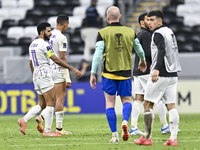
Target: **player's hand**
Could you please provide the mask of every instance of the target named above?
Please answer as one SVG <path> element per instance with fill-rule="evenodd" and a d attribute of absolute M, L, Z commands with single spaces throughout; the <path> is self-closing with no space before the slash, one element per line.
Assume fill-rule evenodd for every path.
<path fill-rule="evenodd" d="M 138 66 L 138 70 L 139 69 L 143 72 L 145 72 L 147 68 L 147 66 L 146 61 L 140 61 Z"/>
<path fill-rule="evenodd" d="M 74 75 L 78 78 L 80 78 L 82 75 L 80 71 L 78 69 L 74 68 L 72 71 Z"/>
<path fill-rule="evenodd" d="M 71 87 L 71 83 L 70 82 L 66 82 L 66 88 L 70 88 Z"/>
<path fill-rule="evenodd" d="M 151 74 L 152 82 L 157 82 L 158 81 L 159 71 L 159 70 L 154 69 L 152 75 Z"/>
<path fill-rule="evenodd" d="M 95 74 L 91 74 L 90 77 L 90 84 L 91 88 L 95 89 L 96 87 L 96 79 Z"/>

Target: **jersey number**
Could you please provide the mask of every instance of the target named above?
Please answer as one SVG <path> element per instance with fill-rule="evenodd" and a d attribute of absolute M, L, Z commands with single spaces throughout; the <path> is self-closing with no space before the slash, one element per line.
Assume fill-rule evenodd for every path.
<path fill-rule="evenodd" d="M 32 59 L 33 62 L 35 67 L 38 66 L 39 66 L 39 65 L 36 55 L 35 50 L 31 50 L 32 56 L 33 61 Z"/>

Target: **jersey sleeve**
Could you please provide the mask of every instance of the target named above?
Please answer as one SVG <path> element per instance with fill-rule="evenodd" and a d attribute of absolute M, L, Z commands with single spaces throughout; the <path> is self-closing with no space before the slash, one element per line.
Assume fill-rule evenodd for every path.
<path fill-rule="evenodd" d="M 62 51 L 67 52 L 68 46 L 67 38 L 63 35 L 63 37 L 62 35 L 58 42 L 59 51 Z"/>
<path fill-rule="evenodd" d="M 47 56 L 49 58 L 54 54 L 52 49 L 50 45 L 46 42 L 45 43 L 43 49 L 44 52 Z"/>
<path fill-rule="evenodd" d="M 29 60 L 32 60 L 31 54 L 31 50 L 29 46 Z"/>

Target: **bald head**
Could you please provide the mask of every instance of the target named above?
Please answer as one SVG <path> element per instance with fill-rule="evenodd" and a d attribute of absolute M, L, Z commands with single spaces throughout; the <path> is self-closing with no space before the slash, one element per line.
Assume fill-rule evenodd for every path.
<path fill-rule="evenodd" d="M 112 6 L 108 8 L 107 13 L 107 17 L 108 21 L 112 22 L 116 21 L 120 21 L 119 20 L 121 17 L 120 11 L 118 7 L 114 6 Z"/>

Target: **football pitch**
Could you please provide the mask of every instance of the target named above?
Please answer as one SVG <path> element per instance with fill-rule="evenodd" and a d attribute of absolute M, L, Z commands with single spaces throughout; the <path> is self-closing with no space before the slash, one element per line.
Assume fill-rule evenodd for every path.
<path fill-rule="evenodd" d="M 92 115 L 65 115 L 63 125 L 65 130 L 72 131 L 74 135 L 70 135 L 59 137 L 43 137 L 42 134 L 37 131 L 36 126 L 35 117 L 30 120 L 27 124 L 26 129 L 26 135 L 22 135 L 17 124 L 17 119 L 23 116 L 7 116 L 1 115 L 0 118 L 0 150 L 52 150 L 122 150 L 120 149 L 127 150 L 187 150 L 200 150 L 200 114 L 180 114 L 180 123 L 179 127 L 180 131 L 178 135 L 178 146 L 174 147 L 170 146 L 163 146 L 163 143 L 169 138 L 170 134 L 162 135 L 160 131 L 160 124 L 158 115 L 155 115 L 155 119 L 153 127 L 153 146 L 144 146 L 136 145 L 133 140 L 141 136 L 130 136 L 129 141 L 124 141 L 120 137 L 120 142 L 116 143 L 109 143 L 112 134 L 109 128 L 105 114 L 94 114 Z M 118 115 L 117 125 L 119 135 L 121 135 L 121 126 L 122 116 Z M 140 115 L 138 122 L 138 126 L 143 132 L 143 115 Z M 52 128 L 52 131 L 55 131 L 55 117 Z M 130 127 L 130 120 L 129 122 L 129 129 Z"/>

